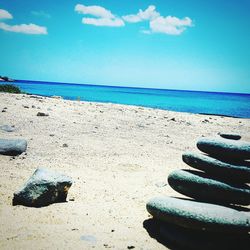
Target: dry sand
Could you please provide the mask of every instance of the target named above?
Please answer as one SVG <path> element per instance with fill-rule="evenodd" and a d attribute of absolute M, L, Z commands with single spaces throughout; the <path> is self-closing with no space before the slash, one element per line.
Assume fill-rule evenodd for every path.
<path fill-rule="evenodd" d="M 5 107 L 7 112 L 0 113 L 0 125 L 15 125 L 16 131 L 9 133 L 0 130 L 0 138 L 25 138 L 28 142 L 27 153 L 14 158 L 0 155 L 0 249 L 103 249 L 107 248 L 120 249 L 125 249 L 129 246 L 133 246 L 137 249 L 167 249 L 164 245 L 151 238 L 142 223 L 150 217 L 146 210 L 145 205 L 150 198 L 159 195 L 168 195 L 181 196 L 167 185 L 166 177 L 174 169 L 187 167 L 181 160 L 182 153 L 189 150 L 197 150 L 195 146 L 197 139 L 202 136 L 214 136 L 219 132 L 233 132 L 241 134 L 244 140 L 250 141 L 250 119 L 243 119 L 175 112 L 131 106 L 71 101 L 49 98 L 36 98 L 26 95 L 4 94 L 0 93 L 0 111 Z M 41 208 L 30 208 L 22 206 L 12 206 L 13 193 L 20 188 L 31 175 L 37 167 L 44 167 L 58 171 L 72 177 L 74 183 L 69 191 L 67 203 L 54 204 Z M 36 115 L 39 111 L 48 113 L 49 117 L 40 117 Z M 66 143 L 69 147 L 62 147 Z"/>

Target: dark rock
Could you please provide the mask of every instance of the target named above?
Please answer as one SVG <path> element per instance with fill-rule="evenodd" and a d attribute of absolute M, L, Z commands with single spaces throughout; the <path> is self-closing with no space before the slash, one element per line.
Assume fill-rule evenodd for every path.
<path fill-rule="evenodd" d="M 0 129 L 6 132 L 12 132 L 16 129 L 12 126 L 6 125 L 2 125 L 1 127 L 0 125 Z"/>
<path fill-rule="evenodd" d="M 13 156 L 18 155 L 26 151 L 27 147 L 27 141 L 23 139 L 0 139 L 0 154 Z"/>
<path fill-rule="evenodd" d="M 49 114 L 43 112 L 39 112 L 38 111 L 37 116 L 49 116 Z"/>
<path fill-rule="evenodd" d="M 3 109 L 2 112 L 7 112 L 6 109 Z"/>
<path fill-rule="evenodd" d="M 210 121 L 207 119 L 205 119 L 201 122 L 205 123 L 209 123 Z"/>
<path fill-rule="evenodd" d="M 134 246 L 127 246 L 127 249 L 134 249 L 136 247 Z"/>
<path fill-rule="evenodd" d="M 219 138 L 203 138 L 198 140 L 197 145 L 198 149 L 199 149 L 203 152 L 220 159 L 250 159 L 250 143 L 248 142 L 231 140 L 227 139 Z"/>
<path fill-rule="evenodd" d="M 68 191 L 72 184 L 71 178 L 66 176 L 47 169 L 38 168 L 20 190 L 20 191 L 14 193 L 13 205 L 21 205 L 33 207 L 39 207 L 46 206 L 53 203 L 60 202 L 65 202 L 67 195 Z"/>
<path fill-rule="evenodd" d="M 190 166 L 197 169 L 202 170 L 212 175 L 217 177 L 219 179 L 228 179 L 234 181 L 246 182 L 250 182 L 250 163 L 248 162 L 243 161 L 235 163 L 224 162 L 213 158 L 207 155 L 205 155 L 197 153 L 184 153 L 182 156 L 183 161 L 189 165 Z"/>
<path fill-rule="evenodd" d="M 63 146 L 64 147 L 68 147 L 68 144 L 64 143 Z"/>
<path fill-rule="evenodd" d="M 170 223 L 181 226 L 187 228 L 196 229 L 204 231 L 239 233 L 248 232 L 250 229 L 250 217 L 249 213 L 245 212 L 238 211 L 234 209 L 217 205 L 206 203 L 169 197 L 158 197 L 152 199 L 147 203 L 146 207 L 148 211 L 154 218 Z"/>
<path fill-rule="evenodd" d="M 219 133 L 219 134 L 222 138 L 236 140 L 240 140 L 241 138 L 241 136 L 237 134 L 229 133 L 231 134 L 227 133 Z"/>
<path fill-rule="evenodd" d="M 168 181 L 170 186 L 175 190 L 180 193 L 198 200 L 223 204 L 237 204 L 246 205 L 250 204 L 250 188 L 246 185 L 239 185 L 237 186 L 228 184 L 208 177 L 205 173 L 197 171 L 187 170 L 174 170 L 168 177 Z"/>

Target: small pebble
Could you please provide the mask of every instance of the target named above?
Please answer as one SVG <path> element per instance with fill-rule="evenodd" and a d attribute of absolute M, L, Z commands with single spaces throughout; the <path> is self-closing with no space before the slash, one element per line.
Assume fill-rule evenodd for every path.
<path fill-rule="evenodd" d="M 134 249 L 136 247 L 134 246 L 127 246 L 127 249 Z"/>
<path fill-rule="evenodd" d="M 43 112 L 39 112 L 38 111 L 37 116 L 49 116 L 49 114 Z"/>

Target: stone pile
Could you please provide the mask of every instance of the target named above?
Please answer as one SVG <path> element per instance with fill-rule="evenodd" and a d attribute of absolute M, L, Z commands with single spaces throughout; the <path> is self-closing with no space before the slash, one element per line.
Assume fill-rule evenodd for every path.
<path fill-rule="evenodd" d="M 195 170 L 174 170 L 168 177 L 168 184 L 176 191 L 193 199 L 189 199 L 168 197 L 159 197 L 151 199 L 146 206 L 148 211 L 153 217 L 161 222 L 160 231 L 162 236 L 178 244 L 183 247 L 188 247 L 194 249 L 200 249 L 201 245 L 196 242 L 204 243 L 202 249 L 236 249 L 244 249 L 244 245 L 250 243 L 250 214 L 249 209 L 240 207 L 240 205 L 250 205 L 250 189 L 248 185 L 250 181 L 250 143 L 241 141 L 239 135 L 223 134 L 219 134 L 221 138 L 203 138 L 197 141 L 197 148 L 204 153 L 184 153 L 182 157 L 183 161 Z"/>

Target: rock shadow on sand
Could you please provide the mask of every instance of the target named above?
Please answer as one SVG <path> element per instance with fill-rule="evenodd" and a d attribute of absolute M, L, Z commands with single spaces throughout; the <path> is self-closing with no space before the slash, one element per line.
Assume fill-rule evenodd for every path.
<path fill-rule="evenodd" d="M 236 250 L 244 250 L 249 249 L 250 241 L 250 237 L 248 233 L 244 234 L 236 235 L 232 233 L 210 232 L 190 229 L 168 223 L 152 218 L 153 219 L 148 219 L 143 222 L 143 227 L 147 230 L 148 234 L 158 242 L 163 245 L 170 249 L 175 250 L 201 250 L 199 249 L 208 250 Z"/>

